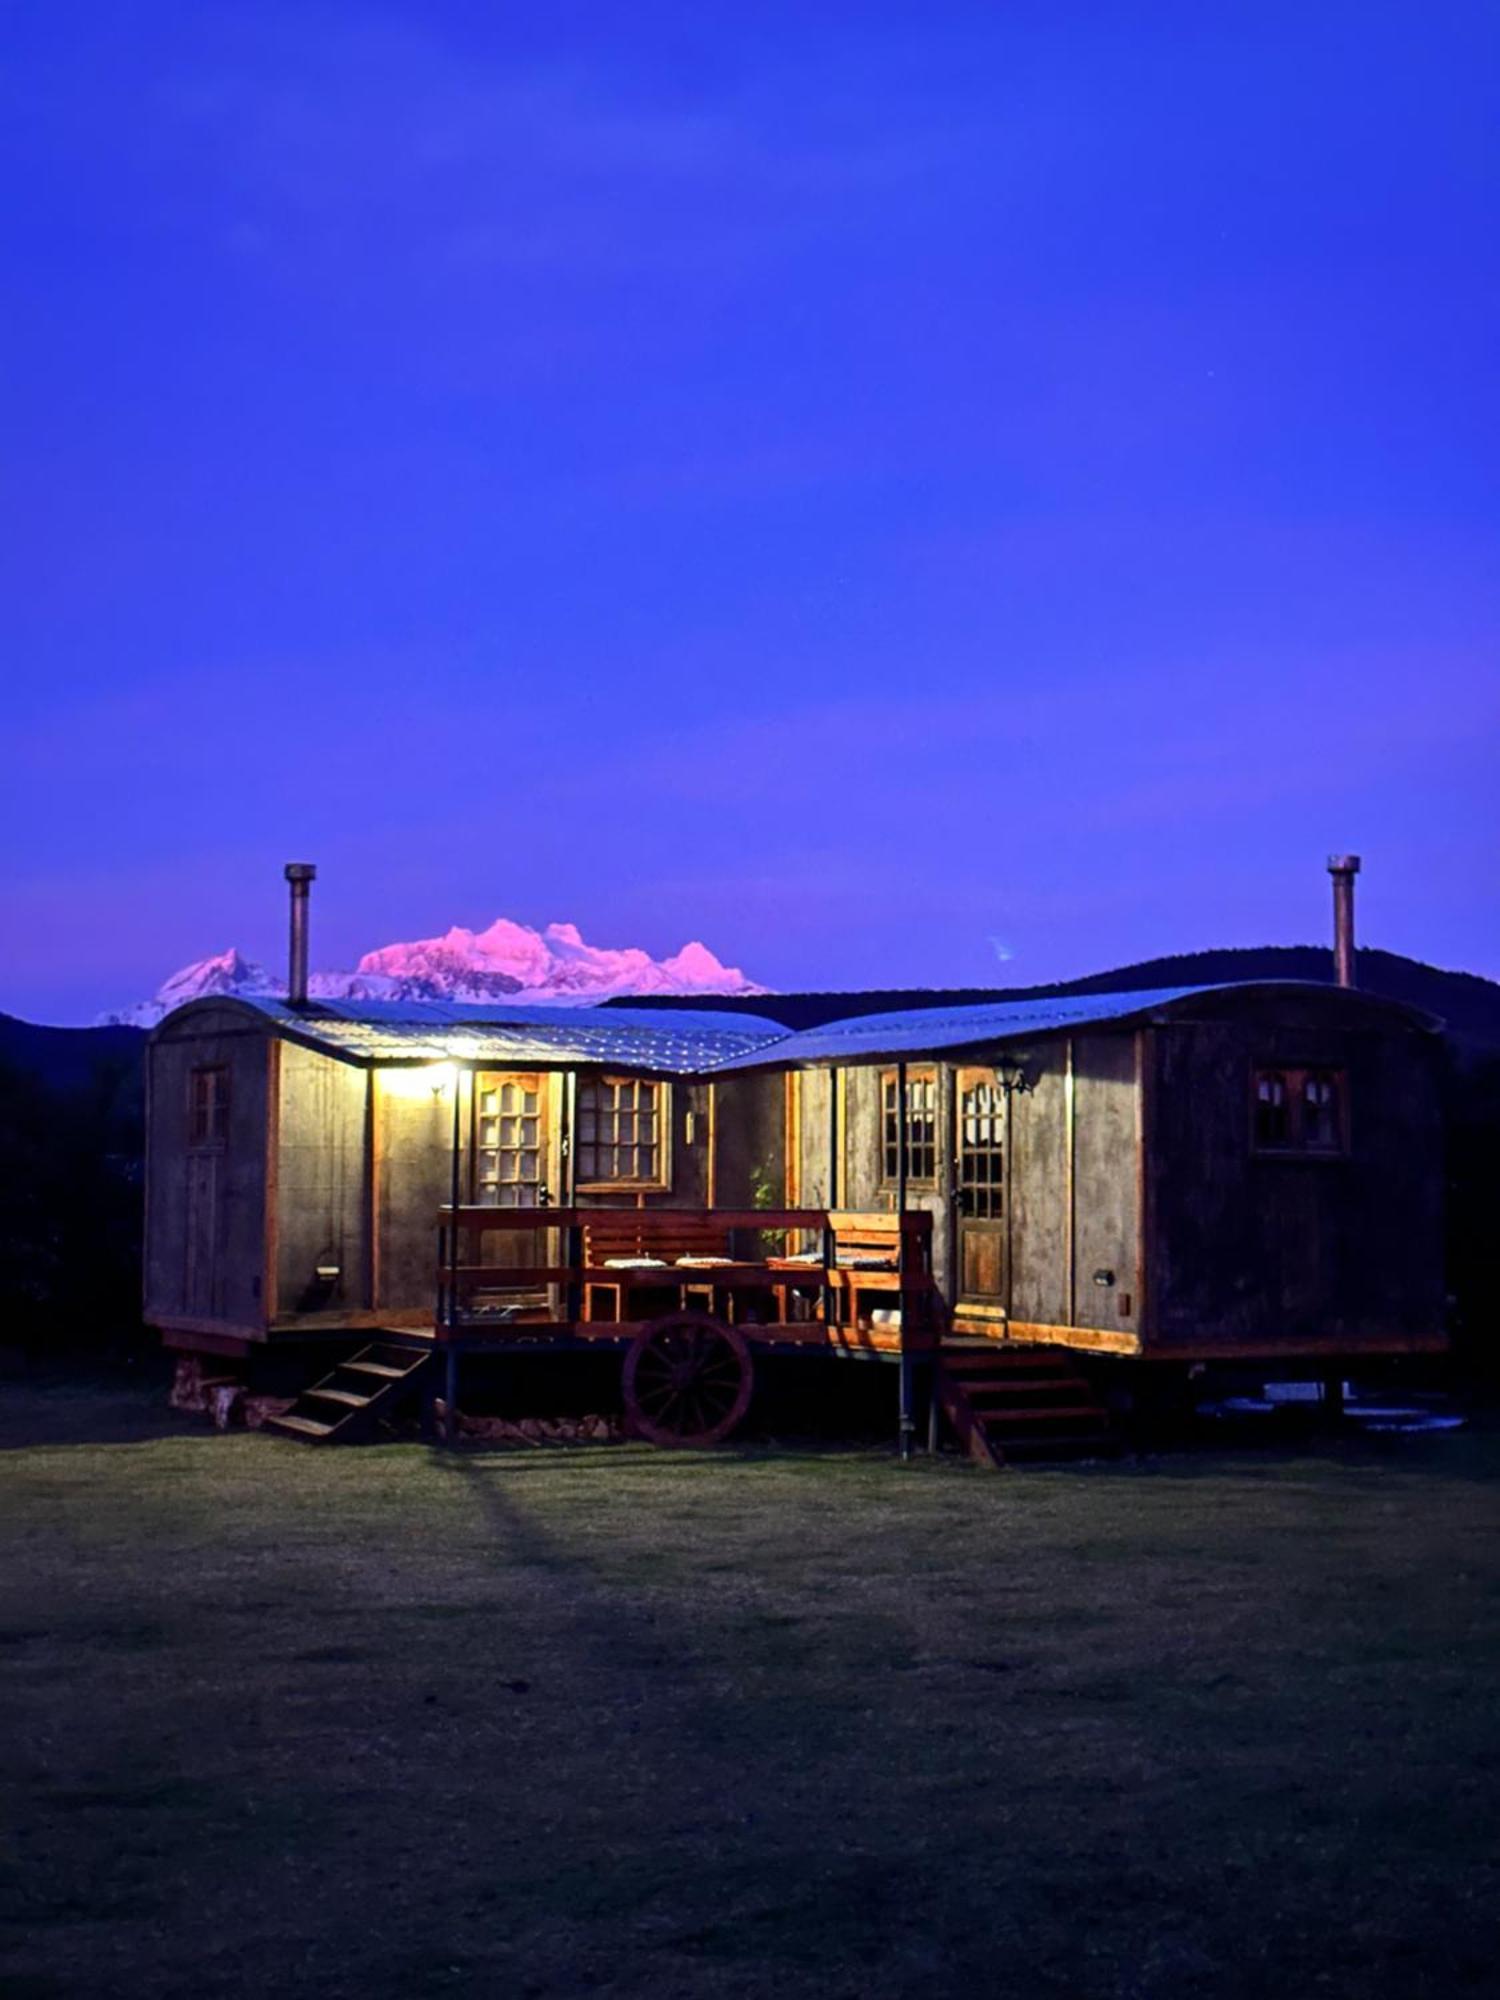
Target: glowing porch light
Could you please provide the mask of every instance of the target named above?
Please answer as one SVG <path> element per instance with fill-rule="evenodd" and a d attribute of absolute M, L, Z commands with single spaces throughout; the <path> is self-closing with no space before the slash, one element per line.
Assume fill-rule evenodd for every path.
<path fill-rule="evenodd" d="M 426 1099 L 436 1102 L 446 1097 L 456 1085 L 459 1067 L 449 1060 L 425 1064 L 382 1069 L 380 1073 L 383 1088 L 390 1096 L 415 1101 Z"/>

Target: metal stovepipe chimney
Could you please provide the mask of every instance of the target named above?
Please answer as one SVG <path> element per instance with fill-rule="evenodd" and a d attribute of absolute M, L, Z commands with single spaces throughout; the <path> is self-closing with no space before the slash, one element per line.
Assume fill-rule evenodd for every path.
<path fill-rule="evenodd" d="M 307 1002 L 309 966 L 309 908 L 310 886 L 316 875 L 314 864 L 294 862 L 286 865 L 284 872 L 290 887 L 290 924 L 288 994 L 291 1005 L 300 1006 Z"/>
<path fill-rule="evenodd" d="M 1343 987 L 1354 987 L 1355 978 L 1354 881 L 1361 868 L 1360 856 L 1348 854 L 1330 856 L 1327 865 L 1333 882 L 1335 982 Z"/>

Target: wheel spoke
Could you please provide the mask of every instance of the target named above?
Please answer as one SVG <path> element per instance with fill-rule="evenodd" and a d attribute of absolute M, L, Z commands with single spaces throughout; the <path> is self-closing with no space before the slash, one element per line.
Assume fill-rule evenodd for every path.
<path fill-rule="evenodd" d="M 640 1431 L 657 1443 L 711 1445 L 732 1431 L 750 1398 L 751 1360 L 740 1333 L 702 1313 L 683 1313 L 642 1330 L 628 1353 L 625 1370 L 626 1401 Z"/>

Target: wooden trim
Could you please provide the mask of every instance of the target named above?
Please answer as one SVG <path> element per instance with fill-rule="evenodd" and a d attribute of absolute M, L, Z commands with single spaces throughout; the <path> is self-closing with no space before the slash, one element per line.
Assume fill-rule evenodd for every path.
<path fill-rule="evenodd" d="M 829 1207 L 846 1208 L 849 1199 L 848 1092 L 848 1070 L 841 1066 L 832 1071 L 837 1083 L 837 1128 L 838 1142 L 834 1162 L 836 1186 L 829 1193 Z"/>
<path fill-rule="evenodd" d="M 380 1170 L 378 1072 L 373 1068 L 367 1072 L 365 1115 L 364 1154 L 365 1193 L 364 1212 L 366 1238 L 365 1247 L 365 1287 L 367 1304 L 373 1309 L 378 1306 L 380 1282 L 379 1207 Z"/>
<path fill-rule="evenodd" d="M 245 1358 L 257 1342 L 248 1337 L 169 1329 L 161 1329 L 162 1346 L 169 1351 L 197 1352 L 228 1358 Z"/>
<path fill-rule="evenodd" d="M 158 1312 L 148 1305 L 146 1311 L 146 1322 L 163 1335 L 172 1334 L 204 1335 L 210 1338 L 230 1338 L 254 1344 L 266 1340 L 266 1328 L 213 1317 L 202 1317 Z"/>
<path fill-rule="evenodd" d="M 1070 1326 L 1077 1323 L 1077 1280 L 1076 1111 L 1075 1038 L 1070 1035 L 1066 1038 L 1063 1084 L 1065 1237 L 1064 1245 L 1066 1321 Z"/>
<path fill-rule="evenodd" d="M 789 1070 L 784 1075 L 784 1155 L 783 1190 L 786 1206 L 795 1207 L 801 1205 L 802 1164 L 801 1155 L 802 1131 L 802 1097 L 800 1072 Z"/>
<path fill-rule="evenodd" d="M 1137 1028 L 1134 1037 L 1136 1226 L 1135 1319 L 1137 1338 L 1143 1342 L 1149 1337 L 1152 1290 L 1151 1280 L 1152 1226 L 1148 1139 L 1154 1108 L 1153 1077 L 1157 1051 L 1145 1028 Z"/>
<path fill-rule="evenodd" d="M 140 1289 L 140 1303 L 142 1320 L 148 1319 L 146 1291 L 153 1259 L 154 1235 L 154 1177 L 152 1160 L 154 1076 L 156 1042 L 154 1034 L 147 1041 L 143 1066 L 143 1145 L 142 1226 L 143 1252 L 141 1260 Z"/>
<path fill-rule="evenodd" d="M 1083 1326 L 1061 1326 L 1010 1320 L 1006 1324 L 1004 1338 L 1011 1343 L 1048 1344 L 1077 1347 L 1082 1350 L 1137 1356 L 1141 1351 L 1140 1337 L 1134 1333 Z"/>
<path fill-rule="evenodd" d="M 266 1039 L 266 1117 L 263 1238 L 263 1265 L 261 1291 L 261 1313 L 266 1326 L 276 1316 L 279 1300 L 279 1217 L 280 1183 L 279 1171 L 282 1067 L 280 1038 L 269 1035 Z"/>
<path fill-rule="evenodd" d="M 325 1313 L 281 1314 L 261 1338 L 274 1340 L 279 1335 L 295 1332 L 328 1332 L 379 1330 L 430 1331 L 433 1323 L 433 1310 L 430 1305 L 424 1308 L 389 1310 L 377 1312 L 366 1309 L 333 1309 Z"/>
<path fill-rule="evenodd" d="M 707 1203 L 711 1210 L 715 1206 L 717 1190 L 717 1096 L 715 1083 L 711 1078 L 706 1085 L 707 1095 L 705 1116 L 707 1160 L 705 1181 Z"/>
<path fill-rule="evenodd" d="M 1145 1359 L 1190 1362 L 1236 1362 L 1296 1359 L 1311 1361 L 1323 1359 L 1355 1359 L 1362 1355 L 1389 1354 L 1435 1354 L 1448 1352 L 1450 1341 L 1443 1331 L 1425 1335 L 1360 1335 L 1337 1341 L 1318 1342 L 1277 1340 L 1264 1342 L 1186 1343 L 1152 1343 L 1143 1353 Z"/>

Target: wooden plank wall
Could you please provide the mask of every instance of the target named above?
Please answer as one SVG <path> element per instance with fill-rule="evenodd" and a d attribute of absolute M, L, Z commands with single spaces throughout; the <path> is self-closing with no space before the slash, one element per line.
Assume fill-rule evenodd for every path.
<path fill-rule="evenodd" d="M 227 1009 L 221 1015 L 207 1010 L 194 1016 L 189 1033 L 169 1032 L 152 1040 L 147 1051 L 148 1130 L 147 1193 L 144 1257 L 144 1316 L 150 1324 L 190 1320 L 255 1332 L 265 1324 L 266 1127 L 268 1112 L 268 1039 Z M 189 1101 L 191 1072 L 201 1066 L 223 1067 L 229 1074 L 229 1132 L 221 1149 L 195 1149 L 190 1146 Z"/>
<path fill-rule="evenodd" d="M 1332 995 L 1262 1003 L 1257 1012 L 1173 1023 L 1152 1031 L 1149 1074 L 1154 1135 L 1150 1165 L 1151 1334 L 1153 1350 L 1332 1349 L 1343 1343 L 1430 1343 L 1443 1328 L 1442 1141 L 1434 1037 L 1352 1016 L 1341 1023 Z M 1249 1077 L 1255 1067 L 1276 1065 L 1342 1068 L 1348 1079 L 1351 1147 L 1347 1158 L 1257 1156 L 1250 1144 Z"/>

